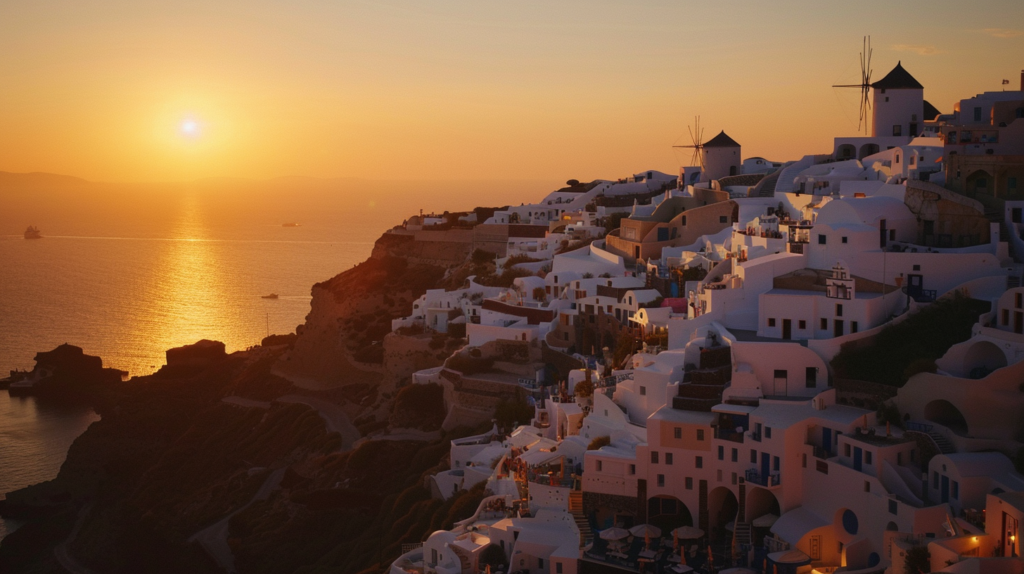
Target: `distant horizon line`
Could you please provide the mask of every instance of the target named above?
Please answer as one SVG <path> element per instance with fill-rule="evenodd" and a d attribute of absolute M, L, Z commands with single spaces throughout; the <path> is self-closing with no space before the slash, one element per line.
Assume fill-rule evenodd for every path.
<path fill-rule="evenodd" d="M 286 175 L 260 178 L 256 177 L 234 176 L 214 176 L 204 177 L 188 180 L 151 180 L 111 181 L 87 179 L 79 176 L 43 171 L 19 172 L 0 170 L 0 184 L 7 177 L 25 178 L 46 178 L 70 180 L 75 180 L 79 184 L 138 185 L 174 185 L 193 184 L 211 182 L 240 182 L 263 183 L 285 180 L 303 180 L 323 182 L 363 181 L 386 182 L 458 182 L 462 183 L 483 182 L 517 182 L 546 183 L 561 178 L 525 178 L 521 179 L 497 178 L 436 179 L 432 178 L 377 178 L 361 176 L 337 176 L 329 177 L 302 175 Z"/>

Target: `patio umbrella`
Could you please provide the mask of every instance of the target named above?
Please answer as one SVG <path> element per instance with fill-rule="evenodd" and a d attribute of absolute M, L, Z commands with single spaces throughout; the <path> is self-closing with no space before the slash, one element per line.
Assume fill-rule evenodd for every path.
<path fill-rule="evenodd" d="M 653 537 L 657 537 L 661 535 L 661 529 L 655 526 L 648 524 L 639 524 L 629 529 L 629 533 L 635 536 Z"/>
<path fill-rule="evenodd" d="M 702 529 L 691 526 L 683 526 L 672 530 L 673 536 L 683 540 L 692 539 L 696 539 L 702 537 L 705 533 Z"/>
<path fill-rule="evenodd" d="M 767 514 L 756 518 L 752 522 L 752 526 L 760 528 L 764 528 L 772 526 L 778 519 L 779 517 L 773 514 Z"/>
<path fill-rule="evenodd" d="M 616 527 L 611 527 L 600 532 L 599 537 L 604 540 L 608 540 L 612 541 L 621 540 L 629 536 L 630 532 L 622 528 Z"/>

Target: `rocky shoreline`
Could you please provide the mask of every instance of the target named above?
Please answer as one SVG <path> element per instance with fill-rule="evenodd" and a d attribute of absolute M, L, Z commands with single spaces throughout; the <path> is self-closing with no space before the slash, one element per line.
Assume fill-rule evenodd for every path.
<path fill-rule="evenodd" d="M 445 414 L 440 388 L 425 391 L 438 396 L 409 398 L 401 387 L 415 370 L 440 365 L 458 339 L 440 350 L 416 338 L 390 334 L 391 320 L 409 314 L 413 300 L 442 282 L 446 269 L 407 261 L 382 240 L 369 260 L 314 287 L 310 314 L 294 335 L 273 335 L 251 350 L 227 354 L 222 343 L 207 341 L 168 351 L 168 364 L 152 375 L 125 380 L 112 370 L 96 373 L 64 368 L 58 377 L 41 366 L 33 390 L 41 399 L 78 400 L 91 405 L 102 417 L 74 442 L 56 479 L 11 492 L 0 504 L 0 515 L 27 523 L 0 542 L 0 572 L 63 572 L 68 559 L 93 572 L 216 572 L 224 570 L 192 535 L 219 521 L 226 521 L 225 537 L 239 572 L 379 571 L 405 542 L 420 540 L 425 530 L 442 526 L 476 503 L 431 500 L 421 479 L 441 468 L 450 438 L 476 430 L 438 431 Z M 392 411 L 398 409 L 415 424 L 403 424 L 403 440 L 361 441 L 351 450 L 354 439 L 389 428 Z M 253 499 L 270 472 L 281 472 L 281 481 L 261 499 Z M 310 527 L 324 531 L 324 536 L 308 537 Z M 77 355 L 73 346 L 60 354 Z"/>

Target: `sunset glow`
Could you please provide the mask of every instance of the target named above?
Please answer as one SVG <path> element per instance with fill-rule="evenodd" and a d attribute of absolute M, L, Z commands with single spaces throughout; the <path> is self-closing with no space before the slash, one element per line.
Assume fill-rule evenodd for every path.
<path fill-rule="evenodd" d="M 990 55 L 1024 53 L 1024 11 L 1009 0 L 974 3 L 954 19 L 915 4 L 872 2 L 831 5 L 787 1 L 786 5 L 658 2 L 640 4 L 607 2 L 498 4 L 471 2 L 306 3 L 286 6 L 268 2 L 191 3 L 184 9 L 111 0 L 102 11 L 74 4 L 6 3 L 0 8 L 0 79 L 0 171 L 66 173 L 100 181 L 185 180 L 197 177 L 274 177 L 287 175 L 448 179 L 547 179 L 613 177 L 651 166 L 672 173 L 690 159 L 670 147 L 686 139 L 686 127 L 698 113 L 711 131 L 725 130 L 744 146 L 744 154 L 788 160 L 806 151 L 808 141 L 827 153 L 833 136 L 857 133 L 857 95 L 830 87 L 858 79 L 858 53 L 863 35 L 873 35 L 876 75 L 899 61 L 926 86 L 926 98 L 945 113 L 962 94 L 953 84 L 976 91 L 1000 89 L 1002 79 L 1017 80 L 1022 63 Z M 206 118 L 181 117 L 182 109 L 206 110 L 218 120 L 216 137 L 204 124 Z M 182 164 L 182 139 L 190 144 L 187 165 Z"/>

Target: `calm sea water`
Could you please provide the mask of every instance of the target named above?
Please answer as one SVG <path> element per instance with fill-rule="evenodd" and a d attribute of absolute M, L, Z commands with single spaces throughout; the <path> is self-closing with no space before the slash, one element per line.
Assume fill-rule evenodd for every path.
<path fill-rule="evenodd" d="M 149 374 L 164 364 L 165 350 L 206 338 L 225 342 L 229 352 L 256 344 L 268 333 L 291 333 L 309 311 L 310 287 L 366 259 L 380 233 L 419 211 L 468 209 L 478 205 L 497 206 L 535 200 L 556 183 L 445 182 L 394 182 L 283 180 L 264 182 L 213 181 L 178 186 L 110 186 L 37 176 L 28 178 L 0 174 L 0 378 L 13 369 L 31 369 L 35 353 L 68 342 L 103 358 L 105 365 L 129 371 L 133 375 Z M 11 399 L 0 393 L 0 493 L 55 477 L 71 443 L 97 416 L 89 410 L 48 408 L 31 399 Z M 22 233 L 30 223 L 42 228 L 42 240 L 23 240 Z M 277 300 L 262 299 L 261 295 L 278 294 Z"/>

